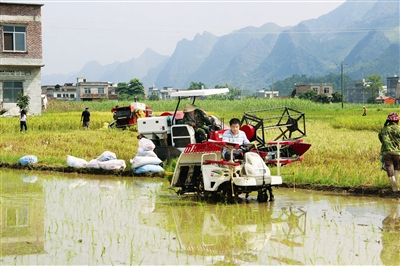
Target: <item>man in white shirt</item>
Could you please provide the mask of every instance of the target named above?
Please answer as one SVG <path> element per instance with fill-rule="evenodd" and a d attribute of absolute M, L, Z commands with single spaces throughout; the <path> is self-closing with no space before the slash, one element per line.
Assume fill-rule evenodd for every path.
<path fill-rule="evenodd" d="M 232 118 L 230 121 L 230 129 L 224 132 L 223 136 L 222 137 L 222 141 L 227 142 L 235 143 L 241 145 L 249 144 L 250 142 L 247 138 L 246 134 L 238 128 L 240 128 L 240 120 L 237 118 Z M 233 160 L 238 159 L 243 159 L 243 150 L 239 149 L 237 150 L 233 150 Z M 230 150 L 224 148 L 223 152 L 223 156 L 225 160 L 230 160 L 231 154 Z"/>

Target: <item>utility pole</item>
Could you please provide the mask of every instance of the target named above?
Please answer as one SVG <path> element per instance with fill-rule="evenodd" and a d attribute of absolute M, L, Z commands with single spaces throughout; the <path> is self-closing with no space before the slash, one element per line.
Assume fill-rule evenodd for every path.
<path fill-rule="evenodd" d="M 341 84 L 342 100 L 342 110 L 344 107 L 344 65 L 342 60 L 341 63 Z"/>
<path fill-rule="evenodd" d="M 274 92 L 274 78 L 272 77 L 271 93 L 271 98 L 275 97 L 274 96 L 273 94 Z"/>

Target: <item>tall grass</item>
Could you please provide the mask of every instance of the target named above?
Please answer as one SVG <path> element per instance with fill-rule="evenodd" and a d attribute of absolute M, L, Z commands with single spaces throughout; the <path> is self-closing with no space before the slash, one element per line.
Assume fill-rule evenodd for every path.
<path fill-rule="evenodd" d="M 377 135 L 378 131 L 382 127 L 388 113 L 396 111 L 395 106 L 373 105 L 367 105 L 368 113 L 363 117 L 361 104 L 346 104 L 342 110 L 341 104 L 318 104 L 303 100 L 295 99 L 245 99 L 236 101 L 216 100 L 200 100 L 196 101 L 197 106 L 205 110 L 208 114 L 223 118 L 227 121 L 233 117 L 241 118 L 244 112 L 284 106 L 306 113 L 306 121 L 307 135 L 303 140 L 312 144 L 310 149 L 304 156 L 304 161 L 300 163 L 294 163 L 283 167 L 281 173 L 285 182 L 328 184 L 351 186 L 362 185 L 387 186 L 388 182 L 384 172 L 380 170 L 379 153 L 380 145 Z M 2 136 L 0 142 L 0 162 L 15 163 L 22 155 L 33 154 L 39 157 L 39 163 L 51 165 L 66 165 L 66 156 L 71 155 L 89 160 L 98 156 L 104 151 L 108 150 L 116 153 L 119 159 L 123 159 L 127 162 L 135 156 L 137 148 L 137 131 L 136 127 L 123 131 L 119 129 L 107 129 L 103 124 L 112 121 L 111 108 L 117 105 L 122 106 L 127 105 L 131 102 L 50 102 L 47 111 L 40 116 L 29 116 L 27 121 L 28 127 L 28 134 L 19 134 L 19 118 L 0 118 L 0 132 Z M 145 103 L 151 107 L 156 115 L 168 110 L 174 111 L 177 101 L 170 101 L 149 101 Z M 91 114 L 91 130 L 82 129 L 80 118 L 85 106 L 89 106 Z M 180 108 L 181 109 L 188 100 L 182 100 Z"/>

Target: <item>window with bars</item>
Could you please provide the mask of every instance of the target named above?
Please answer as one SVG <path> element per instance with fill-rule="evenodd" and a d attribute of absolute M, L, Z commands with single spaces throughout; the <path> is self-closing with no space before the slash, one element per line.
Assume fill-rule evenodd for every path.
<path fill-rule="evenodd" d="M 3 26 L 3 35 L 4 45 L 3 50 L 6 51 L 12 51 L 25 52 L 26 50 L 26 26 Z"/>

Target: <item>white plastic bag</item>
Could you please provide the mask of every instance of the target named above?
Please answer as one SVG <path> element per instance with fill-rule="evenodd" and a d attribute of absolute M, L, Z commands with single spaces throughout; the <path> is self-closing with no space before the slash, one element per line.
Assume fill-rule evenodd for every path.
<path fill-rule="evenodd" d="M 36 156 L 34 155 L 26 155 L 22 157 L 18 160 L 18 163 L 24 166 L 28 165 L 29 164 L 33 164 L 38 162 L 38 160 Z"/>
<path fill-rule="evenodd" d="M 98 169 L 100 168 L 99 163 L 100 162 L 96 159 L 93 159 L 89 161 L 86 165 L 87 168 L 93 168 Z"/>
<path fill-rule="evenodd" d="M 114 159 L 116 160 L 111 160 L 102 162 L 98 162 L 98 164 L 101 169 L 110 170 L 123 170 L 126 168 L 126 164 L 124 160 L 120 159 Z"/>
<path fill-rule="evenodd" d="M 141 148 L 148 151 L 153 151 L 155 147 L 155 144 L 149 139 L 145 138 L 141 138 L 139 142 L 139 148 Z"/>
<path fill-rule="evenodd" d="M 153 165 L 149 164 L 147 165 L 143 165 L 135 169 L 133 169 L 134 173 L 138 174 L 150 172 L 164 172 L 164 170 L 161 166 L 157 165 Z"/>
<path fill-rule="evenodd" d="M 151 157 L 135 156 L 134 158 L 129 161 L 132 163 L 132 168 L 137 168 L 143 165 L 150 164 L 154 165 L 158 165 L 162 163 L 162 161 L 157 157 Z"/>
<path fill-rule="evenodd" d="M 103 162 L 104 161 L 114 160 L 117 159 L 116 154 L 112 152 L 108 151 L 106 151 L 102 153 L 97 159 L 97 161 Z"/>
<path fill-rule="evenodd" d="M 157 156 L 154 151 L 150 150 L 146 150 L 142 148 L 139 147 L 137 151 L 137 152 L 136 156 L 149 157 L 157 157 Z"/>
<path fill-rule="evenodd" d="M 68 155 L 67 156 L 67 165 L 71 167 L 79 168 L 83 168 L 86 167 L 87 163 L 87 161 L 83 159 Z"/>

